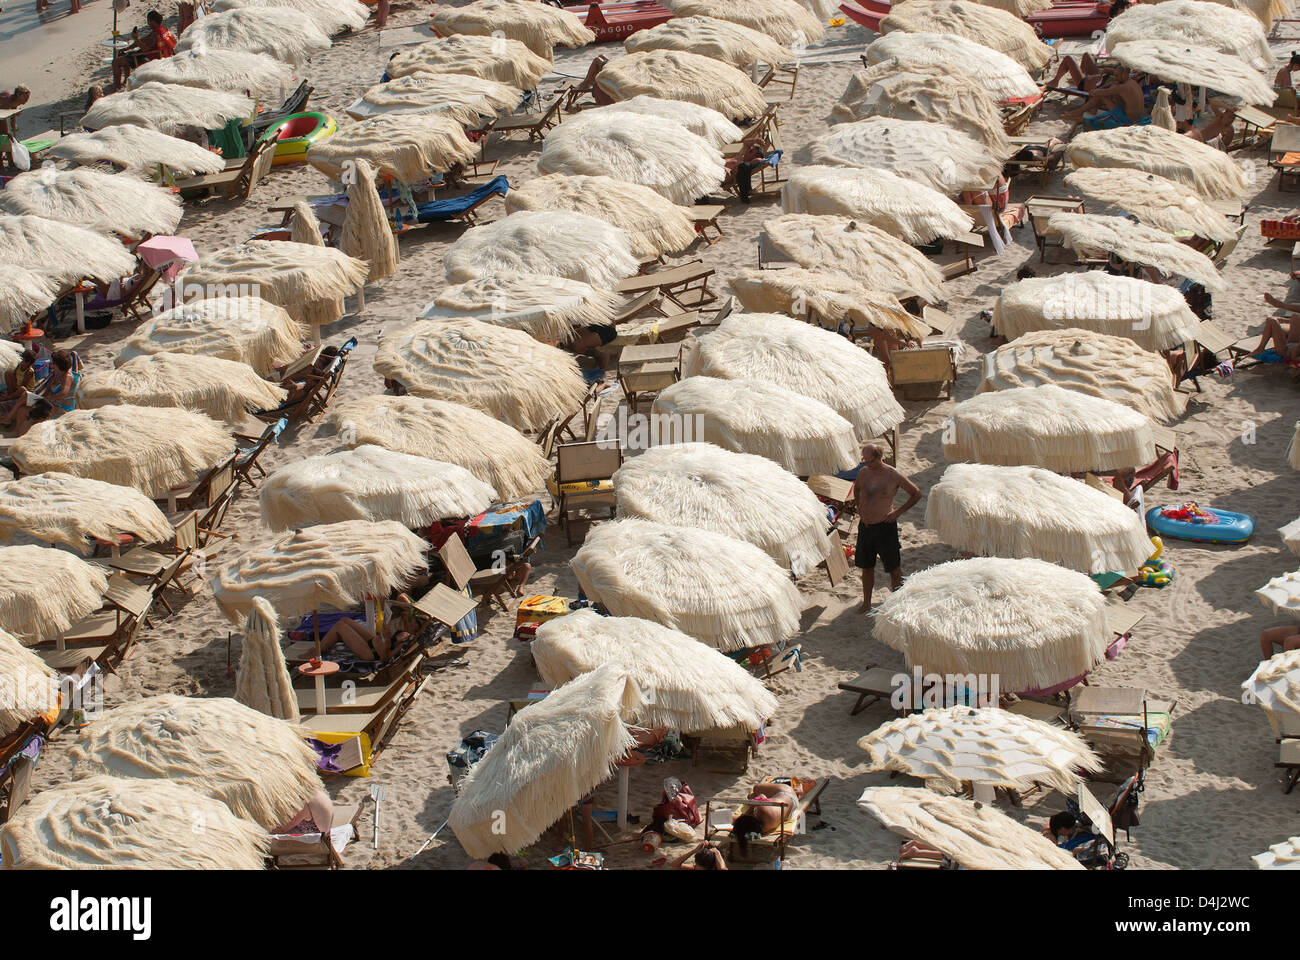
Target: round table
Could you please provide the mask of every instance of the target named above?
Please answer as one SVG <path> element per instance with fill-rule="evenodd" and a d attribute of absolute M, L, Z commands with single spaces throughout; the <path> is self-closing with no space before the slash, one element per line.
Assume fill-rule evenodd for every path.
<path fill-rule="evenodd" d="M 310 661 L 299 666 L 298 670 L 300 674 L 314 678 L 317 715 L 327 715 L 325 677 L 337 673 L 340 668 L 338 662 L 321 660 L 316 666 Z"/>

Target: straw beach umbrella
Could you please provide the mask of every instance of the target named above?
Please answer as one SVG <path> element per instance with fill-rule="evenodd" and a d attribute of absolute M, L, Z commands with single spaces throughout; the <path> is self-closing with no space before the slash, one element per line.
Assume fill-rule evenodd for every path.
<path fill-rule="evenodd" d="M 217 12 L 224 12 L 229 10 L 254 8 L 269 9 L 277 11 L 290 10 L 307 14 L 328 37 L 346 30 L 357 30 L 363 27 L 369 17 L 369 10 L 366 5 L 355 0 L 216 0 L 212 8 Z"/>
<path fill-rule="evenodd" d="M 797 476 L 835 473 L 858 464 L 859 459 L 853 424 L 826 404 L 760 380 L 728 380 L 693 375 L 661 391 L 654 401 L 654 414 L 697 423 L 693 438 L 731 450 L 758 455 L 773 461 Z"/>
<path fill-rule="evenodd" d="M 365 160 L 385 174 L 407 183 L 414 183 L 434 173 L 444 173 L 456 164 L 471 162 L 479 149 L 466 135 L 463 126 L 447 113 L 375 117 L 343 128 L 333 136 L 310 144 L 307 151 L 307 162 L 333 180 L 341 179 L 343 162 Z"/>
<path fill-rule="evenodd" d="M 835 325 L 847 322 L 855 326 L 873 325 L 883 330 L 918 336 L 925 335 L 930 329 L 920 319 L 907 312 L 895 296 L 877 291 L 840 272 L 812 270 L 793 267 L 779 270 L 749 269 L 731 278 L 729 283 L 736 298 L 746 310 L 758 313 L 784 313 L 824 325 L 823 320 Z"/>
<path fill-rule="evenodd" d="M 409 528 L 423 528 L 443 518 L 475 517 L 497 500 L 494 489 L 455 464 L 397 452 L 370 444 L 303 459 L 275 470 L 260 486 L 261 519 L 273 532 L 316 523 L 330 523 L 352 520 L 378 521 L 394 520 Z"/>
<path fill-rule="evenodd" d="M 0 264 L 0 319 L 0 327 L 11 329 L 25 321 L 38 311 L 53 303 L 59 292 L 58 286 L 49 275 L 33 271 L 25 267 L 8 264 Z M 6 365 L 10 371 L 16 363 L 16 351 L 12 362 Z"/>
<path fill-rule="evenodd" d="M 0 627 L 0 683 L 6 687 L 6 695 L 0 703 L 0 738 L 7 739 L 32 720 L 46 716 L 57 710 L 60 705 L 60 676 L 35 654 L 24 647 L 16 637 Z"/>
<path fill-rule="evenodd" d="M 83 128 L 94 130 L 114 125 L 130 124 L 154 129 L 166 134 L 174 134 L 187 128 L 220 129 L 231 119 L 251 115 L 255 101 L 239 93 L 168 83 L 150 82 L 131 89 L 107 95 L 96 101 L 81 119 Z"/>
<path fill-rule="evenodd" d="M 1121 208 L 1148 226 L 1173 233 L 1186 230 L 1204 238 L 1222 242 L 1236 235 L 1228 219 L 1183 184 L 1143 171 L 1124 168 L 1084 168 L 1073 172 L 1065 178 L 1066 186 L 1087 196 Z"/>
<path fill-rule="evenodd" d="M 948 33 L 977 42 L 1011 57 L 1031 72 L 1042 70 L 1052 60 L 1052 51 L 1037 35 L 1033 27 L 1013 14 L 966 0 L 910 0 L 891 7 L 889 15 L 880 21 L 879 29 L 884 35 L 897 31 L 923 33 Z"/>
<path fill-rule="evenodd" d="M 1219 53 L 1233 55 L 1258 70 L 1267 69 L 1273 58 L 1265 30 L 1258 20 L 1250 13 L 1227 6 L 1200 0 L 1169 0 L 1156 4 L 1141 4 L 1130 7 L 1109 21 L 1105 37 L 1108 49 L 1113 50 L 1117 45 L 1137 41 L 1158 40 L 1168 45 L 1186 44 L 1209 48 Z"/>
<path fill-rule="evenodd" d="M 1083 676 L 1102 660 L 1111 637 L 1105 615 L 1106 601 L 1098 585 L 1087 575 L 1039 560 L 984 557 L 942 563 L 911 575 L 875 609 L 873 631 L 876 639 L 903 653 L 909 667 L 920 666 L 926 673 L 997 676 L 1002 692 L 1043 691 Z"/>
<path fill-rule="evenodd" d="M 865 789 L 857 804 L 892 832 L 943 851 L 966 870 L 1084 870 L 1084 866 L 1069 852 L 1057 847 L 1040 833 L 1014 820 L 993 807 L 961 798 L 940 796 L 927 789 L 892 787 L 873 787 Z"/>
<path fill-rule="evenodd" d="M 646 95 L 641 95 L 603 106 L 591 108 L 583 112 L 583 116 L 605 112 L 634 113 L 674 121 L 708 142 L 714 147 L 720 148 L 727 144 L 739 141 L 743 136 L 742 129 L 718 111 L 698 104 Z"/>
<path fill-rule="evenodd" d="M 487 225 L 472 227 L 447 248 L 443 256 L 445 276 L 449 282 L 461 282 L 498 273 L 533 273 L 579 280 L 596 287 L 611 289 L 618 281 L 637 274 L 638 262 L 632 254 L 627 231 L 581 213 L 545 211 L 519 211 Z"/>
<path fill-rule="evenodd" d="M 135 267 L 135 257 L 116 240 L 90 230 L 70 224 L 35 216 L 0 215 L 0 263 L 46 276 L 55 283 L 64 284 L 89 278 L 107 283 L 130 275 Z"/>
<path fill-rule="evenodd" d="M 461 781 L 447 822 L 470 857 L 483 858 L 497 852 L 513 853 L 532 845 L 542 833 L 615 771 L 615 764 L 637 744 L 625 719 L 645 709 L 642 695 L 624 667 L 611 661 L 559 688 L 518 713 L 499 738 Z"/>
<path fill-rule="evenodd" d="M 299 713 L 296 696 L 280 644 L 279 619 L 267 599 L 256 597 L 244 624 L 244 637 L 236 680 L 235 699 L 246 706 L 270 716 L 289 721 L 298 721 Z"/>
<path fill-rule="evenodd" d="M 625 55 L 613 60 L 602 69 L 596 79 L 596 87 L 617 102 L 640 95 L 649 95 L 695 103 L 713 109 L 734 120 L 757 117 L 766 110 L 766 100 L 762 90 L 743 72 L 723 62 L 698 54 L 674 50 L 652 50 Z"/>
<path fill-rule="evenodd" d="M 732 314 L 713 332 L 700 338 L 698 348 L 688 361 L 687 376 L 719 377 L 735 380 L 761 380 L 823 402 L 851 422 L 860 440 L 869 440 L 895 428 L 904 418 L 904 412 L 891 391 L 885 371 L 880 361 L 838 334 L 777 314 Z"/>
<path fill-rule="evenodd" d="M 867 47 L 866 63 L 872 66 L 894 60 L 898 69 L 935 68 L 946 71 L 957 70 L 975 80 L 996 100 L 1035 96 L 1040 92 L 1037 84 L 1024 67 L 1014 59 L 977 41 L 945 32 L 897 32 L 877 38 Z"/>
<path fill-rule="evenodd" d="M 128 87 L 133 88 L 152 82 L 262 95 L 278 94 L 294 71 L 291 66 L 268 55 L 237 50 L 195 48 L 177 53 L 170 57 L 145 62 L 135 68 L 128 80 Z"/>
<path fill-rule="evenodd" d="M 1006 11 L 1022 19 L 1026 18 L 1030 14 L 1052 8 L 1052 0 L 974 0 L 974 2 Z"/>
<path fill-rule="evenodd" d="M 42 546 L 22 545 L 18 546 L 0 546 L 0 622 L 5 630 L 27 646 L 47 641 L 63 634 L 74 624 L 100 609 L 102 598 L 109 586 L 103 567 L 88 562 L 67 551 Z"/>
<path fill-rule="evenodd" d="M 1067 328 L 1060 330 L 1044 330 L 1026 334 L 986 355 L 984 377 L 979 388 L 981 392 L 1054 384 L 1080 393 L 1115 401 L 1160 421 L 1169 421 L 1181 415 L 1186 409 L 1187 397 L 1176 390 L 1166 361 L 1159 354 L 1144 349 L 1128 338 L 1108 336 L 1084 330 Z"/>
<path fill-rule="evenodd" d="M 670 0 L 665 5 L 674 13 L 675 18 L 710 17 L 736 23 L 767 35 L 784 46 L 803 47 L 822 39 L 824 32 L 824 18 L 813 13 L 806 5 L 790 0 Z"/>
<path fill-rule="evenodd" d="M 777 701 L 760 680 L 720 652 L 680 632 L 650 621 L 632 617 L 606 617 L 586 608 L 541 625 L 531 649 L 543 682 L 556 689 L 609 662 L 617 663 L 645 695 L 645 708 L 636 721 L 650 727 L 666 726 L 689 734 L 743 727 L 747 731 L 759 728 L 777 711 Z"/>
<path fill-rule="evenodd" d="M 1281 652 L 1269 659 L 1262 661 L 1248 679 L 1242 683 L 1243 701 L 1256 703 L 1265 711 L 1271 728 L 1276 736 L 1284 736 L 1284 731 L 1294 730 L 1300 720 L 1300 649 Z"/>
<path fill-rule="evenodd" d="M 157 543 L 172 539 L 174 532 L 171 523 L 150 498 L 133 488 L 56 472 L 48 472 L 0 483 L 0 540 L 10 541 L 23 536 L 43 543 L 60 544 L 86 555 L 92 552 L 96 541 L 114 541 L 122 534 L 129 534 L 142 543 Z"/>
<path fill-rule="evenodd" d="M 770 64 L 784 63 L 794 59 L 794 54 L 767 34 L 740 24 L 707 16 L 676 17 L 658 26 L 634 33 L 623 42 L 628 54 L 659 49 L 686 51 L 710 57 L 739 68 L 758 62 Z"/>
<path fill-rule="evenodd" d="M 1002 335 L 1014 340 L 1034 331 L 1080 328 L 1101 334 L 1130 339 L 1146 350 L 1157 351 L 1174 348 L 1198 336 L 1200 322 L 1177 288 L 1140 279 L 1111 275 L 1099 270 L 1039 278 L 1027 278 L 1005 287 L 994 307 L 993 326 Z"/>
<path fill-rule="evenodd" d="M 809 148 L 813 163 L 853 167 L 884 169 L 923 184 L 947 196 L 965 190 L 983 190 L 995 185 L 1003 164 L 981 143 L 946 126 L 929 122 L 871 117 L 866 119 L 837 125 L 831 132 L 814 140 Z"/>
<path fill-rule="evenodd" d="M 329 49 L 332 41 L 311 16 L 296 10 L 281 8 L 243 8 L 203 16 L 186 29 L 176 46 L 177 53 L 192 50 L 232 50 L 263 54 L 292 65 L 300 66 L 312 57 Z"/>
<path fill-rule="evenodd" d="M 1070 213 L 1057 213 L 1048 220 L 1048 230 L 1061 237 L 1065 247 L 1077 252 L 1101 252 L 1113 255 L 1126 262 L 1152 267 L 1164 274 L 1181 276 L 1202 284 L 1213 293 L 1226 289 L 1226 283 L 1213 262 L 1208 257 L 1161 230 L 1135 223 L 1123 217 Z"/>
<path fill-rule="evenodd" d="M 366 160 L 358 159 L 352 169 L 353 174 L 346 186 L 348 204 L 338 245 L 342 252 L 367 264 L 367 282 L 376 282 L 391 276 L 396 272 L 399 259 L 397 240 L 391 228 L 376 185 L 374 168 Z"/>
<path fill-rule="evenodd" d="M 858 746 L 869 754 L 873 770 L 887 770 L 922 779 L 930 789 L 946 794 L 959 792 L 967 782 L 1026 792 L 1037 783 L 1072 795 L 1081 782 L 1080 772 L 1098 772 L 1103 765 L 1083 739 L 1076 733 L 994 707 L 955 706 L 902 717 L 882 725 L 858 741 Z"/>
<path fill-rule="evenodd" d="M 384 70 L 394 79 L 417 74 L 451 74 L 475 76 L 523 90 L 535 90 L 538 80 L 552 70 L 551 60 L 535 53 L 518 40 L 497 37 L 456 34 L 435 39 L 400 51 L 388 61 Z"/>
<path fill-rule="evenodd" d="M 584 594 L 616 616 L 639 616 L 681 631 L 724 652 L 776 643 L 792 637 L 798 630 L 802 600 L 787 572 L 758 547 L 734 538 L 687 527 L 673 526 L 636 519 L 619 519 L 594 527 L 570 563 Z"/>
<path fill-rule="evenodd" d="M 466 317 L 521 330 L 544 343 L 565 343 L 571 340 L 576 328 L 588 325 L 612 325 L 621 297 L 578 280 L 534 274 L 501 273 L 488 275 L 444 288 L 422 311 L 420 316 L 425 319 Z"/>
<path fill-rule="evenodd" d="M 295 725 L 266 715 L 229 698 L 198 698 L 160 694 L 110 709 L 85 729 L 70 750 L 75 772 L 82 779 L 100 774 L 147 781 L 151 787 L 167 780 L 224 802 L 234 814 L 270 830 L 294 817 L 320 787 L 316 756 Z"/>
<path fill-rule="evenodd" d="M 466 405 L 419 397 L 378 395 L 336 404 L 326 417 L 339 430 L 344 446 L 377 445 L 396 452 L 419 456 L 435 450 L 443 460 L 459 465 L 493 488 L 504 501 L 516 500 L 540 490 L 552 469 L 537 445 L 510 426 Z"/>
<path fill-rule="evenodd" d="M 634 257 L 651 258 L 685 249 L 697 240 L 693 217 L 687 209 L 668 199 L 652 187 L 605 175 L 568 175 L 556 173 L 531 180 L 508 194 L 504 200 L 507 213 L 522 211 L 572 211 L 595 217 L 626 230 Z M 569 121 L 565 126 L 570 127 L 577 121 Z M 638 123 L 650 119 L 640 116 Z"/>
<path fill-rule="evenodd" d="M 799 577 L 817 566 L 830 552 L 825 508 L 807 485 L 773 461 L 754 455 L 729 451 L 710 443 L 690 442 L 656 446 L 627 461 L 613 476 L 619 516 L 689 526 L 743 540 L 759 547 L 772 558 Z"/>
<path fill-rule="evenodd" d="M 458 7 L 440 6 L 432 16 L 432 26 L 441 35 L 467 34 L 520 41 L 535 53 L 551 61 L 555 46 L 579 47 L 595 41 L 595 36 L 573 12 L 528 0 L 476 0 L 464 6 Z"/>
<path fill-rule="evenodd" d="M 537 341 L 524 332 L 467 318 L 420 320 L 381 341 L 373 365 L 383 378 L 398 382 L 412 395 L 467 404 L 519 429 L 541 429 L 550 419 L 579 407 L 587 390 L 573 355 Z"/>
<path fill-rule="evenodd" d="M 171 234 L 179 224 L 183 211 L 178 197 L 160 187 L 128 174 L 110 174 L 91 168 L 77 168 L 61 171 L 52 166 L 44 167 L 14 177 L 0 193 L 0 210 L 16 215 L 31 215 L 84 226 L 103 232 L 114 231 L 128 237 L 138 237 L 146 233 Z"/>
<path fill-rule="evenodd" d="M 354 115 L 402 115 L 432 113 L 446 116 L 466 126 L 479 127 L 484 118 L 494 117 L 514 109 L 521 102 L 522 90 L 517 87 L 471 75 L 448 73 L 417 73 L 372 86 L 362 95 L 360 109 L 352 111 Z"/>
<path fill-rule="evenodd" d="M 846 272 L 874 288 L 899 296 L 917 295 L 931 302 L 943 301 L 943 277 L 937 267 L 913 247 L 875 226 L 840 216 L 801 214 L 792 213 L 763 222 L 763 234 L 778 253 L 806 268 Z"/>
<path fill-rule="evenodd" d="M 269 601 L 281 617 L 298 617 L 326 605 L 345 611 L 369 596 L 386 596 L 392 588 L 402 586 L 426 567 L 425 554 L 430 545 L 397 521 L 376 522 L 353 520 L 310 526 L 287 533 L 266 546 L 248 551 L 221 566 L 212 582 L 213 593 L 223 614 L 236 623 L 247 614 L 258 596 Z"/>
<path fill-rule="evenodd" d="M 909 243 L 926 243 L 938 238 L 951 238 L 967 234 L 974 228 L 973 220 L 950 198 L 922 183 L 883 169 L 811 165 L 800 167 L 791 173 L 781 192 L 782 209 L 787 213 L 842 216 L 870 224 Z"/>
<path fill-rule="evenodd" d="M 1220 52 L 1208 46 L 1174 45 L 1165 40 L 1135 40 L 1111 46 L 1108 53 L 1117 61 L 1133 69 L 1168 82 L 1195 83 L 1237 98 L 1249 105 L 1271 106 L 1277 97 L 1270 78 L 1235 55 Z"/>
<path fill-rule="evenodd" d="M 1118 500 L 1079 481 L 1035 467 L 960 463 L 950 465 L 928 495 L 925 522 L 944 542 L 961 551 L 1000 557 L 1039 559 L 1088 574 L 1136 570 L 1155 552 L 1141 516 Z"/>
<path fill-rule="evenodd" d="M 234 815 L 225 804 L 183 784 L 96 776 L 41 791 L 0 829 L 0 849 L 5 869 L 22 870 L 256 870 L 263 869 L 270 841 L 264 827 Z"/>
<path fill-rule="evenodd" d="M 979 394 L 955 406 L 950 431 L 945 431 L 944 454 L 950 460 L 1010 466 L 1037 466 L 1059 472 L 1102 471 L 1141 466 L 1150 461 L 1155 448 L 1151 422 L 1144 414 L 1114 402 L 1048 384 Z"/>
<path fill-rule="evenodd" d="M 59 139 L 47 154 L 84 165 L 94 164 L 106 160 L 133 172 L 149 174 L 156 171 L 159 166 L 164 166 L 180 175 L 214 173 L 224 169 L 224 162 L 220 156 L 196 144 L 144 127 L 127 124 L 120 124 L 92 132 L 70 134 Z"/>
<path fill-rule="evenodd" d="M 276 408 L 288 397 L 285 389 L 262 379 L 253 368 L 244 363 L 210 356 L 176 353 L 161 353 L 136 357 L 114 369 L 92 371 L 84 377 L 80 387 L 80 399 L 83 407 L 92 409 L 114 404 L 127 404 L 145 407 L 178 407 L 196 411 L 219 421 L 239 423 L 249 411 Z"/>
<path fill-rule="evenodd" d="M 1233 199 L 1244 193 L 1248 187 L 1243 171 L 1226 153 L 1172 131 L 1148 125 L 1080 133 L 1072 139 L 1066 149 L 1066 158 L 1075 168 L 1096 167 L 1124 167 L 1145 171 L 1183 184 L 1207 200 Z"/>
<path fill-rule="evenodd" d="M 310 333 L 281 307 L 253 295 L 193 300 L 156 315 L 139 327 L 127 338 L 114 361 L 118 367 L 140 356 L 172 353 L 214 357 L 246 364 L 262 375 L 270 373 L 274 365 L 288 362 L 303 353 L 302 343 Z"/>
<path fill-rule="evenodd" d="M 1271 29 L 1274 20 L 1289 16 L 1291 9 L 1290 0 L 1211 0 L 1213 3 L 1248 13 L 1256 18 L 1266 31 Z M 1157 4 L 1168 0 L 1155 0 Z"/>

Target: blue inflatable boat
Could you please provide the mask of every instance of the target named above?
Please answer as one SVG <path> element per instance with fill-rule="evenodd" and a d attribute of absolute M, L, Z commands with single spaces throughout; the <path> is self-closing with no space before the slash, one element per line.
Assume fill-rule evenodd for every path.
<path fill-rule="evenodd" d="M 1254 518 L 1245 514 L 1200 507 L 1194 503 L 1187 503 L 1177 506 L 1151 507 L 1146 514 L 1146 521 L 1149 529 L 1163 537 L 1198 542 L 1226 544 L 1238 544 L 1247 542 L 1254 533 L 1255 525 Z"/>

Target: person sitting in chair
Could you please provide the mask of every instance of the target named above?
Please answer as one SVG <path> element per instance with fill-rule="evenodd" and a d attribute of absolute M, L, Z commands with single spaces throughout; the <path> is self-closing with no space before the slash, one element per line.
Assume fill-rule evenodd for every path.
<path fill-rule="evenodd" d="M 383 662 L 393 655 L 418 628 L 414 614 L 408 609 L 402 613 L 388 618 L 378 631 L 359 621 L 346 617 L 336 622 L 321 639 L 321 650 L 327 650 L 340 641 L 355 655 L 362 660 Z M 394 600 L 409 607 L 411 601 L 407 594 L 401 593 Z"/>
<path fill-rule="evenodd" d="M 1300 69 L 1300 52 L 1293 51 L 1291 54 L 1287 64 L 1278 71 L 1275 77 L 1274 84 L 1275 88 L 1289 88 L 1293 86 L 1292 81 L 1292 74 L 1298 69 Z"/>
<path fill-rule="evenodd" d="M 133 42 L 122 48 L 113 61 L 112 66 L 114 89 L 120 90 L 125 80 L 137 66 L 144 62 L 173 56 L 178 41 L 165 27 L 162 15 L 156 10 L 150 10 L 147 15 L 148 32 L 140 38 L 137 27 L 133 32 Z"/>
<path fill-rule="evenodd" d="M 1062 118 L 1080 126 L 1103 129 L 1103 122 L 1117 126 L 1134 125 L 1146 116 L 1145 96 L 1141 86 L 1126 67 L 1118 67 L 1109 83 L 1096 87 L 1092 92 L 1092 96 L 1078 110 L 1062 114 Z"/>
<path fill-rule="evenodd" d="M 1215 99 L 1208 102 L 1214 117 L 1211 122 L 1200 128 L 1192 128 L 1184 134 L 1193 140 L 1213 146 L 1215 140 L 1219 140 L 1219 148 L 1226 152 L 1231 144 L 1236 116 L 1235 110 Z"/>

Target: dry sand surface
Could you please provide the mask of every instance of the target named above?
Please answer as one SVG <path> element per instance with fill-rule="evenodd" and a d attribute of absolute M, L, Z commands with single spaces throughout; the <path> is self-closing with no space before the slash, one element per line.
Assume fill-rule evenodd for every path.
<path fill-rule="evenodd" d="M 1256 666 L 1259 630 L 1280 622 L 1253 597 L 1254 588 L 1296 565 L 1275 530 L 1296 516 L 1296 476 L 1285 460 L 1296 409 L 1296 378 L 1285 368 L 1266 366 L 1204 383 L 1176 430 L 1183 458 L 1181 490 L 1154 489 L 1149 504 L 1186 500 L 1256 515 L 1259 533 L 1247 547 L 1223 547 L 1168 543 L 1166 554 L 1179 573 L 1172 587 L 1139 591 L 1130 603 L 1147 615 L 1120 659 L 1099 666 L 1094 683 L 1136 685 L 1177 702 L 1173 735 L 1148 773 L 1139 826 L 1123 844 L 1136 868 L 1244 868 L 1249 855 L 1295 833 L 1295 799 L 1282 794 L 1271 733 L 1261 710 L 1240 703 L 1240 683 Z M 784 673 L 772 683 L 781 705 L 748 775 L 721 774 L 683 763 L 632 770 L 632 810 L 646 821 L 664 776 L 682 776 L 701 799 L 743 791 L 762 774 L 833 778 L 822 800 L 822 827 L 797 840 L 789 865 L 794 868 L 881 867 L 897 853 L 897 842 L 854 804 L 863 787 L 891 783 L 886 774 L 868 772 L 856 739 L 890 717 L 882 705 L 850 718 L 851 696 L 835 688 L 873 662 L 902 667 L 901 656 L 870 638 L 870 620 L 857 613 L 857 575 L 832 590 L 822 570 L 802 579 L 804 669 Z M 409 859 L 453 803 L 443 754 L 473 729 L 501 730 L 508 700 L 540 685 L 526 649 L 511 638 L 514 618 L 497 613 L 456 663 L 437 673 L 376 766 L 375 777 L 389 788 L 380 850 L 371 850 L 368 812 L 362 822 L 363 841 L 347 851 L 348 866 L 460 868 L 468 860 L 448 829 L 418 859 Z M 110 689 L 110 705 L 153 694 L 232 696 L 239 646 L 208 592 L 202 591 L 148 631 Z M 435 226 L 402 238 L 400 272 L 366 292 L 366 312 L 323 330 L 326 343 L 356 335 L 360 342 L 338 395 L 347 400 L 383 390 L 371 364 L 379 334 L 411 320 L 442 284 L 442 252 L 465 228 Z M 1263 245 L 1256 223 L 1292 212 L 1258 152 L 1240 156 L 1260 171 L 1247 216 L 1248 230 L 1225 272 L 1230 288 L 1215 300 L 1215 319 L 1235 337 L 1257 334 L 1266 311 L 1261 296 L 1288 292 L 1288 247 Z M 948 311 L 958 318 L 966 346 L 955 397 L 968 398 L 978 386 L 981 353 L 990 348 L 987 325 L 979 316 L 1022 265 L 1038 263 L 1028 226 L 1002 256 L 984 255 L 976 272 L 948 283 Z M 228 245 L 273 222 L 265 207 L 279 196 L 326 192 L 325 178 L 308 167 L 276 168 L 248 203 L 215 202 L 189 206 L 181 230 L 202 252 Z M 373 29 L 339 40 L 303 70 L 315 87 L 311 108 L 342 116 L 343 107 L 381 76 L 389 52 Z M 787 167 L 807 162 L 807 142 L 827 129 L 829 112 L 856 65 L 855 60 L 804 65 L 793 100 L 779 105 Z M 944 470 L 939 431 L 952 402 L 907 402 L 900 465 L 926 492 Z M 726 239 L 689 252 L 716 268 L 721 286 L 734 271 L 754 264 L 756 233 L 777 206 L 760 201 L 746 208 L 734 202 L 722 219 Z M 546 538 L 529 592 L 578 595 L 562 534 Z M 923 526 L 923 503 L 903 518 L 904 570 L 915 571 L 955 556 Z M 230 512 L 223 557 L 268 542 L 255 495 L 242 494 Z M 306 425 L 263 458 L 268 468 L 334 448 L 335 440 L 317 425 Z M 534 177 L 538 146 L 511 142 L 491 148 L 514 186 Z M 105 366 L 132 327 L 119 323 L 92 335 L 81 350 L 92 370 Z M 38 768 L 38 790 L 69 778 L 66 749 L 56 743 Z M 1036 828 L 1064 804 L 1057 794 L 1006 811 Z M 328 784 L 336 798 L 357 803 L 369 794 L 367 780 L 339 778 Z M 632 843 L 607 850 L 612 866 L 643 867 L 652 859 Z M 1059 172 L 1045 185 L 1015 183 L 1012 197 L 1064 192 Z M 524 863 L 537 868 L 564 845 L 550 836 L 529 851 Z M 601 48 L 561 57 L 558 69 L 577 76 Z M 1064 133 L 1059 103 L 1050 105 L 1032 129 Z M 830 32 L 835 40 L 865 43 L 870 35 L 851 25 Z M 398 26 L 422 22 L 427 9 L 406 7 L 393 17 Z M 598 809 L 615 806 L 612 780 L 598 792 Z M 40 90 L 42 103 L 67 94 Z"/>

